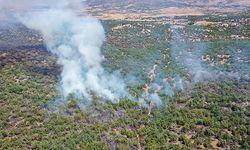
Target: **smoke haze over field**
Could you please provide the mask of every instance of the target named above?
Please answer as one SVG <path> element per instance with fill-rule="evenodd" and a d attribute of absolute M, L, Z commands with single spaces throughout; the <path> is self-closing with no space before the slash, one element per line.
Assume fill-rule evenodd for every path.
<path fill-rule="evenodd" d="M 242 41 L 233 41 L 227 42 L 229 41 L 223 42 L 224 41 L 210 42 L 203 41 L 195 42 L 190 41 L 182 36 L 180 30 L 176 29 L 172 29 L 173 31 L 172 39 L 171 44 L 171 56 L 176 63 L 180 66 L 185 68 L 185 69 L 189 74 L 191 78 L 191 81 L 194 85 L 198 82 L 210 81 L 215 80 L 220 80 L 231 79 L 236 80 L 245 79 L 249 78 L 249 66 L 247 61 L 239 63 L 240 58 L 244 59 L 245 56 L 250 55 L 246 53 L 242 54 L 236 50 L 244 51 L 244 52 L 248 51 L 246 47 L 248 47 L 246 42 Z M 217 48 L 213 46 L 217 44 L 217 47 L 224 48 L 219 51 L 223 51 L 223 49 L 226 49 L 228 54 L 226 55 L 218 53 L 216 57 L 219 58 L 224 58 L 220 61 L 216 60 L 209 55 L 214 53 L 210 51 Z M 227 65 L 234 69 L 226 69 Z M 208 62 L 206 57 L 210 60 Z"/>

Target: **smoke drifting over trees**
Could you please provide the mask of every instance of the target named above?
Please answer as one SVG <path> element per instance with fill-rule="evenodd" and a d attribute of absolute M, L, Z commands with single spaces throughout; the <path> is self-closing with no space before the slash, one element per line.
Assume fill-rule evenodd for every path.
<path fill-rule="evenodd" d="M 23 0 L 21 1 L 15 0 L 11 2 L 4 0 L 0 0 L 1 16 L 6 19 L 6 14 L 10 15 L 16 18 L 26 26 L 31 29 L 39 31 L 42 34 L 47 50 L 51 52 L 58 57 L 58 62 L 62 67 L 61 78 L 58 89 L 62 100 L 66 100 L 70 95 L 84 101 L 90 102 L 93 95 L 107 99 L 112 100 L 113 102 L 117 101 L 122 97 L 130 97 L 127 87 L 129 79 L 123 80 L 118 72 L 109 73 L 101 66 L 104 59 L 101 52 L 101 47 L 105 39 L 105 32 L 100 22 L 94 18 L 86 14 L 79 15 L 78 13 L 83 7 L 83 1 L 77 0 L 55 0 L 51 1 L 47 0 L 39 0 L 33 1 Z M 187 43 L 179 44 L 182 38 L 178 32 L 173 32 L 171 44 L 172 58 L 180 65 L 185 67 L 192 76 L 191 82 L 197 83 L 198 82 L 215 78 L 214 74 L 218 73 L 211 70 L 204 66 L 203 67 L 201 58 L 203 54 L 203 50 L 206 50 L 206 44 L 199 44 L 193 47 L 196 53 L 189 52 L 189 47 Z M 149 99 L 158 105 L 162 105 L 161 95 L 172 97 L 176 91 L 181 91 L 185 88 L 183 81 L 185 80 L 179 75 L 170 75 L 166 74 L 162 75 L 161 71 L 157 69 L 157 65 L 154 65 L 152 71 L 148 73 L 150 81 L 144 85 L 145 91 L 139 98 L 141 102 L 145 104 L 145 100 Z M 224 73 L 228 76 L 228 73 Z"/>
<path fill-rule="evenodd" d="M 59 0 L 51 1 L 35 1 L 28 4 L 28 1 L 15 1 L 10 3 L 0 2 L 5 4 L 0 7 L 7 9 L 16 9 L 13 14 L 26 26 L 31 29 L 39 31 L 42 35 L 46 46 L 48 50 L 58 57 L 58 62 L 62 67 L 61 79 L 59 89 L 62 99 L 67 99 L 68 96 L 72 95 L 78 99 L 84 99 L 87 101 L 91 101 L 93 92 L 97 96 L 109 99 L 113 101 L 120 99 L 118 98 L 127 96 L 126 87 L 122 80 L 118 77 L 118 73 L 109 73 L 105 71 L 101 64 L 103 60 L 103 57 L 101 53 L 100 48 L 105 40 L 104 29 L 99 21 L 87 15 L 82 18 L 80 18 L 76 12 L 81 8 L 82 2 L 77 0 L 73 1 L 64 0 L 60 1 Z"/>

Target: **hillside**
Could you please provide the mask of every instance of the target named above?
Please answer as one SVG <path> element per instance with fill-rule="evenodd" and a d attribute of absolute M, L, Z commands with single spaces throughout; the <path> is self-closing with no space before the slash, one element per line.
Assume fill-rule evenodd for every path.
<path fill-rule="evenodd" d="M 138 0 L 106 0 L 102 1 L 98 0 L 90 0 L 86 2 L 88 7 L 87 11 L 101 19 L 123 19 L 127 18 L 132 19 L 141 18 L 169 16 L 167 17 L 180 16 L 193 15 L 197 16 L 207 14 L 225 13 L 232 12 L 238 12 L 242 11 L 249 10 L 250 6 L 250 1 L 246 0 L 187 0 L 183 1 L 169 0 L 142 0 L 144 1 Z"/>

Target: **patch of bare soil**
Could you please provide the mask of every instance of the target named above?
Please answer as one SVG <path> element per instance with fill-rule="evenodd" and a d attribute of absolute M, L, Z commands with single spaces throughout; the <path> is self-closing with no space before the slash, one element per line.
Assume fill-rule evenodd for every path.
<path fill-rule="evenodd" d="M 219 140 L 215 138 L 212 138 L 211 141 L 211 146 L 216 149 L 220 149 L 219 148 L 217 145 L 219 142 Z"/>

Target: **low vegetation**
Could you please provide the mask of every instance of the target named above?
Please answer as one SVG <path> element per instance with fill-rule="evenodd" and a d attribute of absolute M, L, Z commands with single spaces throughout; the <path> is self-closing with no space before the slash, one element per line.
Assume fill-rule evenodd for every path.
<path fill-rule="evenodd" d="M 250 149 L 250 90 L 249 79 L 245 78 L 241 80 L 226 79 L 207 82 L 200 82 L 193 85 L 186 85 L 185 91 L 178 91 L 173 97 L 161 96 L 165 104 L 160 107 L 153 107 L 150 115 L 148 108 L 140 106 L 135 100 L 121 99 L 119 103 L 103 102 L 98 97 L 94 97 L 92 104 L 85 109 L 81 109 L 77 104 L 77 100 L 71 99 L 64 105 L 58 106 L 56 113 L 50 109 L 57 97 L 57 89 L 59 67 L 54 57 L 40 49 L 36 51 L 21 50 L 0 51 L 0 149 L 97 149 L 118 149 L 122 150 L 133 149 L 209 149 Z M 170 25 L 154 23 L 150 24 L 143 22 L 131 22 L 122 20 L 120 21 L 108 21 L 104 22 L 108 36 L 107 41 L 103 47 L 103 51 L 105 58 L 104 66 L 112 70 L 116 70 L 120 68 L 123 75 L 127 75 L 132 72 L 135 76 L 140 76 L 143 83 L 145 79 L 145 70 L 149 69 L 157 62 L 162 74 L 180 74 L 185 80 L 190 81 L 186 70 L 171 59 L 171 37 Z M 196 27 L 195 22 L 201 18 L 187 18 L 192 21 L 182 31 L 194 39 L 199 38 L 204 42 L 215 41 L 205 54 L 206 55 L 204 63 L 212 63 L 208 57 L 219 63 L 224 57 L 228 59 L 227 63 L 235 64 L 232 57 L 222 56 L 235 54 L 237 51 L 225 49 L 225 45 L 230 46 L 230 38 L 228 42 L 218 41 L 217 36 L 212 36 L 207 39 L 201 39 L 194 31 L 202 28 Z M 130 92 L 134 95 L 140 95 L 143 91 L 143 84 L 139 84 L 130 88 Z M 243 49 L 249 48 L 249 42 L 247 38 L 241 43 L 239 41 L 237 46 Z M 242 62 L 243 65 L 232 66 L 232 68 L 242 72 L 249 62 Z M 249 29 L 249 23 L 243 27 L 244 31 Z M 212 34 L 218 35 L 217 31 L 213 30 Z M 214 22 L 219 20 L 210 16 Z M 242 55 L 249 56 L 244 50 Z M 224 63 L 226 70 L 231 70 Z M 133 28 L 125 24 L 132 24 Z M 227 35 L 228 33 L 221 34 L 221 36 Z M 124 24 L 124 27 L 116 27 Z M 229 32 L 236 32 L 234 29 Z M 124 63 L 129 60 L 129 64 Z"/>

